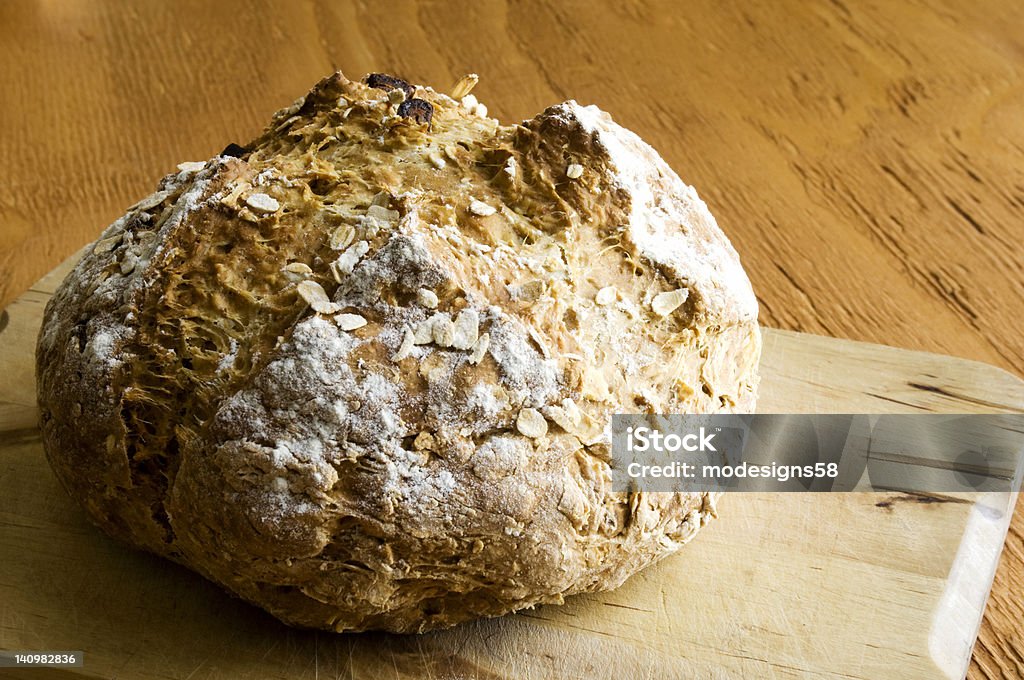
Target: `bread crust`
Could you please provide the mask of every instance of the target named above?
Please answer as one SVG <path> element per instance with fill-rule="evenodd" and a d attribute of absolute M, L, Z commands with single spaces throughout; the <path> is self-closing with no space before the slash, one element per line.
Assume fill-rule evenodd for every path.
<path fill-rule="evenodd" d="M 238 153 L 183 165 L 103 233 L 49 301 L 37 349 L 38 394 L 45 451 L 58 478 L 103 530 L 129 543 L 181 562 L 290 624 L 333 630 L 425 631 L 620 585 L 629 575 L 675 551 L 715 514 L 715 498 L 704 494 L 615 493 L 611 489 L 606 423 L 613 412 L 745 412 L 754 409 L 760 348 L 756 300 L 736 254 L 702 201 L 651 148 L 595 107 L 564 102 L 519 125 L 501 126 L 470 95 L 460 102 L 427 88 L 351 81 L 338 72 L 275 117 L 263 134 Z"/>

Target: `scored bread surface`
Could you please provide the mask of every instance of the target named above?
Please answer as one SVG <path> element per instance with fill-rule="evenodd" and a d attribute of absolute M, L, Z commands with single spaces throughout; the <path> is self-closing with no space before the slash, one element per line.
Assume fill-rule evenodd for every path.
<path fill-rule="evenodd" d="M 109 534 L 182 563 L 291 624 L 337 630 L 422 631 L 620 585 L 629 575 L 680 548 L 716 512 L 714 495 L 611 491 L 608 425 L 612 413 L 748 412 L 754 408 L 760 347 L 756 301 L 737 255 L 702 201 L 649 146 L 597 108 L 565 101 L 518 125 L 500 126 L 471 95 L 457 100 L 424 87 L 404 89 L 384 81 L 355 82 L 336 72 L 274 118 L 264 133 L 239 153 L 183 165 L 102 234 L 48 304 L 36 354 L 46 455 L 60 480 Z"/>

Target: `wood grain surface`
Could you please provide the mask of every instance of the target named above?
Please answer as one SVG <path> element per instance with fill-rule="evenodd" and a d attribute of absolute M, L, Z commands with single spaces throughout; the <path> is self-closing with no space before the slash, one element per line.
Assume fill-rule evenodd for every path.
<path fill-rule="evenodd" d="M 278 109 L 334 67 L 353 75 L 380 69 L 443 88 L 471 70 L 483 78 L 475 92 L 502 121 L 521 119 L 567 97 L 601 106 L 653 144 L 684 179 L 697 187 L 740 252 L 760 299 L 762 324 L 968 357 L 1024 373 L 1024 125 L 1024 5 L 1010 0 L 902 0 L 745 3 L 699 2 L 453 2 L 121 3 L 108 0 L 8 0 L 0 8 L 0 308 L 96 234 L 182 160 L 205 159 L 231 141 L 245 142 Z M 975 678 L 1024 678 L 1024 610 L 1019 594 L 1024 578 L 1024 509 L 1018 507 L 969 675 Z"/>

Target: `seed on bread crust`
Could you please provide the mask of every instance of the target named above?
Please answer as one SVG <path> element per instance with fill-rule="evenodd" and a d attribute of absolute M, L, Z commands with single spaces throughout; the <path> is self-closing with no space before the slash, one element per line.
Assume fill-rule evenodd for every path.
<path fill-rule="evenodd" d="M 496 209 L 493 207 L 479 200 L 473 199 L 470 204 L 470 212 L 481 217 L 492 215 L 496 213 Z"/>
<path fill-rule="evenodd" d="M 469 350 L 475 346 L 478 340 L 479 334 L 479 317 L 476 311 L 472 309 L 464 309 L 459 313 L 454 322 L 453 332 L 451 346 L 457 349 Z"/>
<path fill-rule="evenodd" d="M 547 421 L 539 411 L 533 408 L 524 408 L 520 412 L 517 418 L 516 423 L 517 430 L 523 435 L 534 439 L 542 437 L 547 433 L 548 429 Z"/>
<path fill-rule="evenodd" d="M 320 284 L 311 280 L 304 280 L 297 284 L 296 289 L 301 298 L 309 304 L 316 312 L 324 314 L 332 314 L 340 311 L 341 307 L 335 303 L 331 301 L 326 292 Z"/>
<path fill-rule="evenodd" d="M 299 262 L 291 262 L 285 266 L 285 269 L 293 273 L 305 274 L 307 275 L 312 274 L 312 270 L 307 264 Z"/>
<path fill-rule="evenodd" d="M 369 245 L 367 241 L 359 241 L 346 249 L 331 265 L 332 271 L 336 277 L 342 277 L 351 274 L 355 267 L 363 256 L 369 251 Z"/>
<path fill-rule="evenodd" d="M 123 234 L 120 233 L 108 238 L 97 241 L 93 249 L 93 253 L 98 254 L 109 252 L 115 248 L 123 239 Z"/>
<path fill-rule="evenodd" d="M 335 229 L 330 238 L 329 245 L 332 250 L 344 250 L 351 244 L 354 239 L 355 233 L 355 229 L 350 225 L 344 224 Z"/>
<path fill-rule="evenodd" d="M 404 101 L 398 106 L 397 112 L 399 116 L 411 118 L 421 124 L 430 124 L 433 116 L 433 105 L 425 100 L 416 98 L 412 98 Z"/>
<path fill-rule="evenodd" d="M 140 211 L 148 211 L 162 204 L 170 194 L 166 191 L 159 191 L 154 193 L 138 202 L 133 208 Z"/>
<path fill-rule="evenodd" d="M 456 82 L 451 91 L 450 95 L 454 100 L 459 100 L 469 94 L 479 81 L 479 76 L 474 73 L 470 73 L 463 76 Z"/>
<path fill-rule="evenodd" d="M 280 204 L 277 200 L 265 193 L 254 193 L 245 198 L 246 205 L 255 210 L 264 213 L 272 213 L 277 212 L 280 208 Z"/>
<path fill-rule="evenodd" d="M 348 313 L 340 314 L 335 317 L 335 323 L 344 331 L 348 331 L 355 330 L 364 326 L 367 324 L 367 320 L 361 315 Z"/>
<path fill-rule="evenodd" d="M 236 143 L 229 143 L 222 151 L 219 155 L 224 156 L 240 158 L 250 152 L 246 148 Z"/>
<path fill-rule="evenodd" d="M 658 315 L 663 317 L 669 315 L 685 302 L 689 296 L 689 289 L 682 288 L 672 291 L 662 292 L 655 296 L 652 302 L 652 310 Z"/>
<path fill-rule="evenodd" d="M 370 87 L 387 91 L 395 89 L 401 89 L 405 94 L 407 98 L 411 97 L 416 89 L 406 81 L 400 78 L 386 74 L 380 73 L 372 73 L 365 77 L 366 84 Z"/>
<path fill-rule="evenodd" d="M 299 281 L 312 275 L 312 270 L 307 264 L 299 262 L 292 262 L 284 266 L 283 270 L 288 278 L 294 281 Z"/>
<path fill-rule="evenodd" d="M 489 347 L 490 341 L 490 336 L 487 332 L 480 334 L 471 354 L 468 359 L 468 362 L 473 365 L 478 365 L 485 355 Z"/>
<path fill-rule="evenodd" d="M 445 348 L 453 347 L 456 339 L 456 328 L 455 324 L 450 318 L 448 314 L 443 313 L 439 313 L 434 315 L 431 328 L 433 342 L 439 346 Z"/>

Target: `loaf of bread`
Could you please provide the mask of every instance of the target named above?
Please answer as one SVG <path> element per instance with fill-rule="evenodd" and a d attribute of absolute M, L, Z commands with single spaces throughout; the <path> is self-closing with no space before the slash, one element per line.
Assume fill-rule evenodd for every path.
<path fill-rule="evenodd" d="M 703 202 L 647 144 L 595 107 L 565 101 L 517 125 L 501 126 L 469 92 L 475 78 L 462 79 L 450 96 L 379 73 L 356 83 L 336 72 L 274 117 L 260 138 L 204 162 L 183 163 L 96 240 L 47 306 L 36 355 L 45 452 L 58 478 L 99 527 L 119 539 L 182 563 L 290 624 L 339 631 L 425 631 L 620 585 L 628 576 L 680 548 L 715 512 L 715 497 L 697 493 L 618 493 L 611 490 L 609 422 L 613 412 L 741 412 L 753 410 L 760 348 L 756 300 L 735 252 Z"/>

